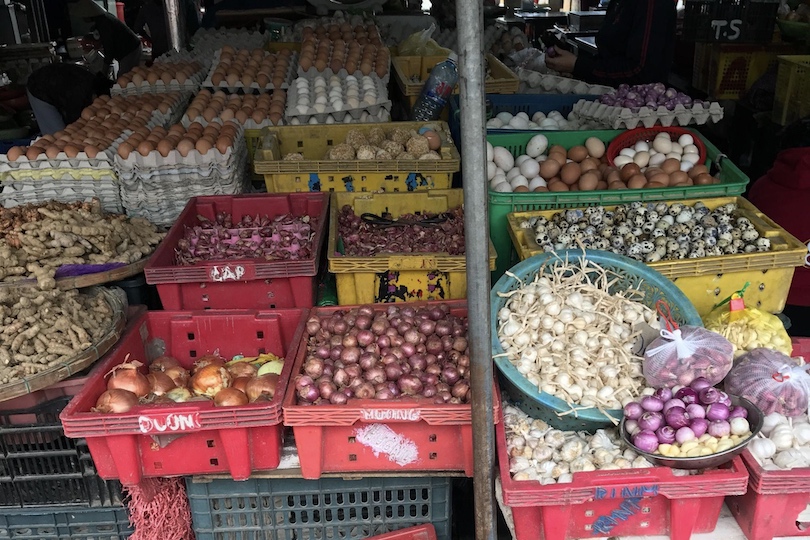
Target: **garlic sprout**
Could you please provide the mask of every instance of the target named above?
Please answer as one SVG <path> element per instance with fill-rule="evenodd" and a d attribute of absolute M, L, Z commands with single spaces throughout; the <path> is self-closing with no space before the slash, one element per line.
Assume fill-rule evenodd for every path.
<path fill-rule="evenodd" d="M 571 413 L 576 414 L 577 408 L 618 409 L 637 396 L 645 385 L 642 373 L 642 358 L 633 353 L 640 323 L 646 323 L 655 328 L 659 327 L 655 312 L 639 302 L 643 294 L 637 289 L 611 294 L 609 290 L 616 277 L 595 263 L 581 257 L 576 265 L 559 259 L 550 263 L 549 271 L 542 269 L 533 280 L 508 293 L 498 293 L 509 298 L 498 313 L 498 336 L 508 358 L 524 376 L 540 390 L 573 404 Z"/>

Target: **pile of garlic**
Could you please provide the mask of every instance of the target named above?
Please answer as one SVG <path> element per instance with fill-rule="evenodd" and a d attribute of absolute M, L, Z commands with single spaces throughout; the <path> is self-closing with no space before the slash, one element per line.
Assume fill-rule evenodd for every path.
<path fill-rule="evenodd" d="M 631 449 L 623 447 L 617 429 L 598 430 L 593 435 L 583 432 L 563 431 L 551 428 L 546 422 L 532 418 L 515 406 L 504 404 L 504 424 L 510 471 L 514 480 L 522 481 L 529 480 L 539 481 L 542 485 L 573 482 L 573 473 L 600 470 L 612 470 L 653 467 L 651 463 Z"/>
<path fill-rule="evenodd" d="M 765 416 L 762 429 L 755 439 L 749 443 L 748 449 L 765 470 L 785 470 L 810 467 L 810 422 L 806 413 L 796 417 L 786 417 L 779 413 L 772 413 Z"/>

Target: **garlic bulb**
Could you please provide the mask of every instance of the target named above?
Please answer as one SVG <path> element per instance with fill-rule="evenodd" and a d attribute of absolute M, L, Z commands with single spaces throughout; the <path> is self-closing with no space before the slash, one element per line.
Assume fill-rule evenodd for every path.
<path fill-rule="evenodd" d="M 797 449 L 790 448 L 776 455 L 773 460 L 776 465 L 784 469 L 789 469 L 803 467 L 807 467 L 808 463 L 801 451 Z"/>
<path fill-rule="evenodd" d="M 748 447 L 749 451 L 762 462 L 767 459 L 772 458 L 776 452 L 776 446 L 770 438 L 759 437 L 751 441 Z"/>

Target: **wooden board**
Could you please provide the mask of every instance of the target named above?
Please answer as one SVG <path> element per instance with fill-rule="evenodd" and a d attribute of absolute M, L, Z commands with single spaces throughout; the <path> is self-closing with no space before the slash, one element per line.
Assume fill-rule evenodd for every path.
<path fill-rule="evenodd" d="M 4 401 L 22 396 L 49 386 L 61 381 L 81 371 L 99 359 L 117 343 L 126 325 L 125 305 L 115 292 L 105 289 L 99 289 L 97 294 L 104 294 L 115 315 L 110 327 L 101 340 L 69 361 L 60 365 L 34 375 L 0 386 L 0 401 Z"/>
<path fill-rule="evenodd" d="M 63 290 L 91 287 L 125 279 L 142 272 L 149 260 L 149 256 L 134 263 L 107 271 L 77 276 L 64 277 L 56 279 L 57 287 Z M 0 282 L 0 288 L 8 288 L 29 287 L 36 284 L 36 279 L 32 278 L 25 279 L 11 282 Z"/>

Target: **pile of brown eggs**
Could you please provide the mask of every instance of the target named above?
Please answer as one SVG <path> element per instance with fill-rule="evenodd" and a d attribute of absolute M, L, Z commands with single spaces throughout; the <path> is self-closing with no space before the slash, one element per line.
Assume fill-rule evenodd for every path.
<path fill-rule="evenodd" d="M 334 41 L 328 39 L 317 41 L 310 37 L 302 43 L 301 54 L 299 61 L 300 68 L 305 72 L 314 67 L 316 71 L 321 72 L 329 68 L 334 74 L 345 68 L 350 75 L 359 71 L 364 75 L 368 75 L 373 72 L 382 79 L 388 73 L 390 62 L 390 52 L 386 47 L 368 43 L 362 45 L 357 41 L 346 41 L 340 38 Z"/>
<path fill-rule="evenodd" d="M 375 24 L 371 23 L 364 26 L 359 24 L 353 27 L 347 21 L 340 24 L 334 23 L 326 25 L 322 24 L 312 27 L 307 27 L 302 30 L 302 41 L 313 38 L 317 40 L 327 39 L 333 41 L 341 39 L 346 42 L 357 42 L 360 46 L 370 43 L 378 46 L 382 46 L 382 42 L 380 38 L 379 30 Z"/>
<path fill-rule="evenodd" d="M 177 104 L 181 96 L 176 92 L 162 94 L 148 94 L 133 96 L 100 96 L 90 105 L 83 110 L 79 119 L 52 135 L 44 135 L 28 147 L 12 147 L 7 153 L 7 159 L 14 162 L 23 157 L 33 161 L 44 154 L 48 159 L 56 159 L 61 151 L 69 158 L 75 158 L 82 151 L 91 159 L 96 158 L 98 153 L 108 148 L 125 130 L 144 129 L 156 110 L 166 113 Z"/>
<path fill-rule="evenodd" d="M 266 88 L 271 85 L 278 90 L 286 81 L 293 55 L 292 50 L 284 49 L 274 54 L 259 48 L 251 50 L 245 49 L 237 50 L 227 45 L 220 50 L 219 62 L 211 74 L 211 83 L 216 86 L 223 84 L 233 88 L 240 83 L 247 88 L 255 82 L 261 88 Z"/>
<path fill-rule="evenodd" d="M 258 125 L 269 119 L 275 126 L 282 120 L 287 94 L 285 90 L 274 90 L 272 94 L 264 93 L 259 95 L 249 94 L 245 95 L 235 94 L 227 94 L 220 90 L 213 92 L 203 88 L 198 95 L 193 99 L 186 112 L 186 116 L 190 121 L 201 117 L 208 122 L 218 118 L 224 121 L 233 119 L 243 125 L 250 119 Z"/>
<path fill-rule="evenodd" d="M 151 67 L 141 66 L 137 66 L 127 73 L 118 77 L 117 84 L 122 87 L 126 87 L 131 82 L 138 87 L 146 81 L 149 85 L 153 85 L 160 81 L 167 85 L 174 81 L 178 84 L 184 84 L 202 69 L 202 65 L 195 61 L 186 62 L 182 61 L 179 62 L 154 63 Z"/>
<path fill-rule="evenodd" d="M 204 127 L 198 122 L 192 122 L 187 128 L 180 124 L 173 125 L 168 129 L 158 126 L 151 129 L 143 127 L 134 130 L 133 134 L 118 146 L 118 155 L 125 160 L 134 152 L 144 157 L 156 151 L 163 157 L 167 157 L 171 151 L 176 149 L 181 156 L 186 157 L 191 151 L 196 149 L 200 154 L 204 155 L 213 150 L 225 155 L 229 148 L 233 147 L 241 129 L 235 121 L 226 121 L 221 124 L 214 122 Z"/>

